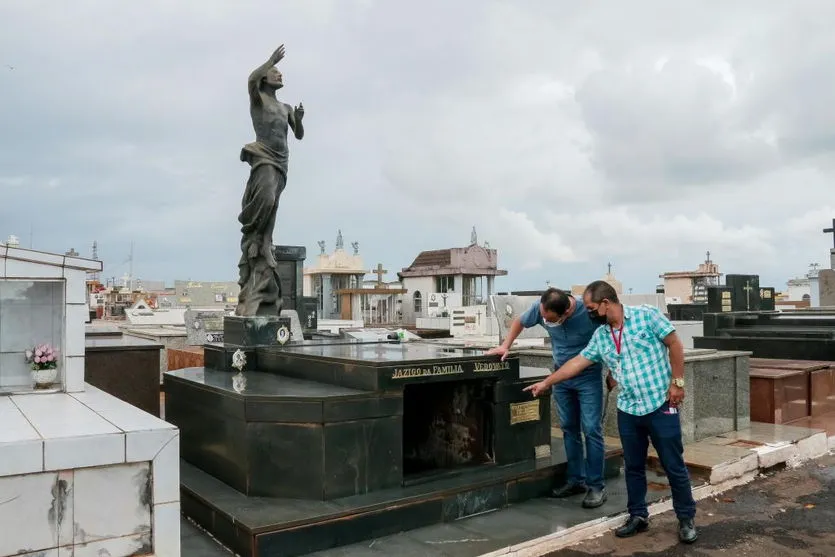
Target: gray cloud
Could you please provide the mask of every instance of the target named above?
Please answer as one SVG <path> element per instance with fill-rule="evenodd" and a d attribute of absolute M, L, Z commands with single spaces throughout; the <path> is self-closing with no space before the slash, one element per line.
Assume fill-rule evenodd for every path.
<path fill-rule="evenodd" d="M 238 245 L 236 218 L 248 169 L 237 157 L 241 146 L 252 140 L 244 81 L 280 42 L 286 43 L 284 100 L 307 107 L 305 141 L 292 143 L 289 184 L 282 199 L 276 240 L 318 251 L 314 242 L 324 238 L 332 248 L 337 229 L 360 244 L 370 269 L 379 260 L 391 271 L 408 265 L 419 250 L 466 244 L 472 224 L 500 253 L 501 264 L 512 271 L 504 285 L 528 289 L 543 284 L 580 282 L 598 277 L 610 258 L 625 284 L 648 291 L 664 269 L 693 267 L 708 248 L 728 272 L 762 272 L 764 281 L 778 284 L 823 257 L 830 242 L 806 222 L 818 221 L 832 203 L 833 117 L 828 106 L 835 90 L 832 35 L 825 26 L 835 8 L 817 1 L 765 7 L 761 2 L 704 2 L 685 7 L 659 1 L 595 4 L 542 0 L 403 3 L 360 0 L 149 2 L 133 4 L 80 0 L 59 7 L 45 0 L 33 0 L 0 6 L 4 32 L 0 38 L 0 192 L 0 237 L 14 232 L 40 249 L 87 251 L 94 238 L 113 275 L 123 272 L 131 240 L 137 244 L 135 268 L 145 279 L 234 279 Z"/>

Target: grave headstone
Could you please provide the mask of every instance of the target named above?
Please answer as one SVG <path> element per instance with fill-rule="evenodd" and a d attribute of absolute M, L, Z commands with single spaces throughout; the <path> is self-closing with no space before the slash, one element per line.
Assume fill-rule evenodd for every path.
<path fill-rule="evenodd" d="M 302 246 L 282 246 L 278 245 L 273 247 L 278 271 L 283 304 L 281 309 L 295 310 L 300 316 L 303 312 L 302 302 L 303 294 L 303 266 L 306 255 L 306 248 Z"/>
<path fill-rule="evenodd" d="M 732 311 L 738 312 L 753 311 L 760 311 L 760 288 L 758 275 L 730 274 L 726 276 L 726 285 L 732 289 Z"/>
<path fill-rule="evenodd" d="M 707 288 L 708 302 L 708 313 L 719 313 L 732 311 L 732 304 L 733 288 L 726 286 L 711 286 Z"/>
<path fill-rule="evenodd" d="M 299 316 L 296 310 L 290 309 L 284 309 L 280 312 L 282 317 L 289 317 L 291 326 L 290 328 L 291 336 L 290 340 L 293 342 L 299 342 L 304 340 L 304 335 Z"/>
<path fill-rule="evenodd" d="M 520 316 L 534 304 L 539 302 L 541 296 L 492 295 L 490 300 L 493 305 L 493 311 L 498 323 L 500 340 L 501 343 L 507 336 L 510 327 L 514 319 Z M 549 335 L 542 326 L 537 326 L 529 329 L 524 329 L 518 338 L 521 339 L 529 339 L 544 338 Z"/>
<path fill-rule="evenodd" d="M 818 272 L 819 303 L 821 307 L 826 307 L 835 306 L 835 270 L 829 269 L 825 269 Z"/>
<path fill-rule="evenodd" d="M 223 327 L 223 319 L 225 315 L 231 315 L 231 313 L 224 310 L 200 309 L 194 310 L 190 309 L 186 311 L 184 316 L 187 335 L 187 345 L 194 346 L 201 346 L 207 343 L 222 343 L 224 340 Z"/>
<path fill-rule="evenodd" d="M 302 308 L 299 314 L 300 320 L 302 324 L 302 328 L 307 331 L 316 331 L 318 326 L 318 298 L 314 296 L 304 296 L 302 299 Z"/>
<path fill-rule="evenodd" d="M 760 305 L 760 309 L 763 311 L 774 311 L 776 306 L 775 305 L 775 287 L 761 287 L 760 290 L 760 296 L 761 300 Z"/>

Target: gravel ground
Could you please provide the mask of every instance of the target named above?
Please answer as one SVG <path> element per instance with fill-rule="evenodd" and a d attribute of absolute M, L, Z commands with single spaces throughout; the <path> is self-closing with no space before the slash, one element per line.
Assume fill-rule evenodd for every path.
<path fill-rule="evenodd" d="M 677 538 L 677 522 L 672 512 L 652 517 L 649 532 L 625 540 L 617 539 L 612 532 L 569 548 L 552 553 L 548 557 L 622 556 L 645 557 L 713 557 L 721 554 L 745 557 L 749 556 L 832 557 L 835 553 L 835 455 L 831 454 L 797 468 L 771 473 L 749 484 L 727 492 L 716 498 L 704 500 L 698 503 L 697 527 L 699 531 L 699 540 L 691 546 L 679 544 Z"/>

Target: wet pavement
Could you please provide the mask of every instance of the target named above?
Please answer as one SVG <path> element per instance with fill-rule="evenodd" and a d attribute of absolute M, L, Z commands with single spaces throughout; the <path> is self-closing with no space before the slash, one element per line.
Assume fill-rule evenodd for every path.
<path fill-rule="evenodd" d="M 697 526 L 699 530 L 699 540 L 691 546 L 679 544 L 677 538 L 677 521 L 671 511 L 652 518 L 649 532 L 625 540 L 617 539 L 612 532 L 572 547 L 551 553 L 548 557 L 626 556 L 643 557 L 712 557 L 726 551 L 725 555 L 745 557 L 752 556 L 830 557 L 835 554 L 835 455 L 829 455 L 806 464 L 799 468 L 772 473 L 749 484 L 698 503 Z"/>

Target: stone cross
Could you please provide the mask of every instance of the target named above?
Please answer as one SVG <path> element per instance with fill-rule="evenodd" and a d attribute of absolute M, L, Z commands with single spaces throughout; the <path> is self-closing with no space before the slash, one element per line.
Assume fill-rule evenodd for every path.
<path fill-rule="evenodd" d="M 377 274 L 377 285 L 378 287 L 383 285 L 383 280 L 382 278 L 384 274 L 388 273 L 388 271 L 384 269 L 381 263 L 378 263 L 377 269 L 370 272 Z"/>
<path fill-rule="evenodd" d="M 823 233 L 828 234 L 830 233 L 833 234 L 833 248 L 835 248 L 835 217 L 832 222 L 832 227 L 823 229 Z"/>

